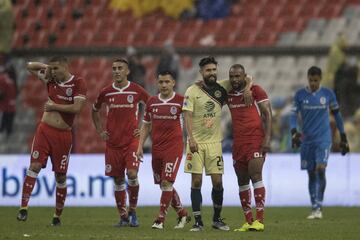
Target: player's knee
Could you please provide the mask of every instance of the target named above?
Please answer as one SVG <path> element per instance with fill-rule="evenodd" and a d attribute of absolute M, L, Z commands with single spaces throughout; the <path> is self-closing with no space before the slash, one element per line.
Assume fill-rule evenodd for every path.
<path fill-rule="evenodd" d="M 56 173 L 55 175 L 56 181 L 57 184 L 61 184 L 62 185 L 66 183 L 66 175 L 64 174 L 60 174 Z"/>
<path fill-rule="evenodd" d="M 114 183 L 116 185 L 120 185 L 125 184 L 125 178 L 121 177 L 113 177 Z"/>
<path fill-rule="evenodd" d="M 222 179 L 213 181 L 213 188 L 217 190 L 219 190 L 223 189 L 223 185 L 221 180 Z"/>
<path fill-rule="evenodd" d="M 193 179 L 192 182 L 192 188 L 199 189 L 201 188 L 202 184 L 202 180 L 200 179 Z"/>
<path fill-rule="evenodd" d="M 249 185 L 250 179 L 251 178 L 245 178 L 239 177 L 238 180 L 238 186 L 240 186 Z"/>
<path fill-rule="evenodd" d="M 127 173 L 127 176 L 129 180 L 132 179 L 137 179 L 137 171 L 133 170 L 129 170 Z"/>
<path fill-rule="evenodd" d="M 167 181 L 162 181 L 160 185 L 160 189 L 163 191 L 172 191 L 173 189 L 173 184 L 171 182 Z"/>
<path fill-rule="evenodd" d="M 254 173 L 251 175 L 251 179 L 253 183 L 258 182 L 262 180 L 262 174 L 260 173 Z"/>
<path fill-rule="evenodd" d="M 320 164 L 316 166 L 316 170 L 318 173 L 323 172 L 325 172 L 326 168 L 326 165 L 324 164 Z"/>
<path fill-rule="evenodd" d="M 41 163 L 35 162 L 33 163 L 31 163 L 29 169 L 30 170 L 34 172 L 39 173 L 42 167 Z"/>

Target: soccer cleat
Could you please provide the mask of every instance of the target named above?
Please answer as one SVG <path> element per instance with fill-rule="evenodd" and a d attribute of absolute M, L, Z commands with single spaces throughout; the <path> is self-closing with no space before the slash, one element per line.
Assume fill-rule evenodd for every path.
<path fill-rule="evenodd" d="M 56 226 L 61 226 L 61 222 L 59 217 L 53 217 L 52 221 L 51 226 L 58 227 Z"/>
<path fill-rule="evenodd" d="M 230 229 L 230 227 L 225 223 L 224 223 L 222 218 L 217 219 L 219 220 L 213 222 L 212 226 L 215 230 L 216 229 L 224 231 L 229 231 Z"/>
<path fill-rule="evenodd" d="M 139 225 L 138 218 L 137 220 L 136 212 L 134 211 L 130 212 L 129 213 L 129 226 L 132 227 L 138 227 Z"/>
<path fill-rule="evenodd" d="M 155 229 L 164 229 L 164 225 L 163 222 L 159 221 L 161 220 L 157 220 L 153 223 L 152 228 Z"/>
<path fill-rule="evenodd" d="M 20 209 L 17 216 L 17 220 L 20 221 L 26 221 L 27 219 L 28 213 L 27 209 L 23 208 L 24 209 Z"/>
<path fill-rule="evenodd" d="M 202 231 L 204 227 L 204 226 L 202 221 L 196 221 L 195 223 L 190 230 L 191 232 L 195 232 Z"/>
<path fill-rule="evenodd" d="M 319 209 L 312 211 L 311 214 L 306 218 L 310 220 L 318 219 L 322 219 L 323 215 L 322 217 L 322 211 Z"/>
<path fill-rule="evenodd" d="M 264 224 L 257 220 L 253 222 L 249 227 L 249 231 L 264 231 Z"/>
<path fill-rule="evenodd" d="M 118 223 L 113 225 L 115 227 L 125 227 L 129 226 L 129 220 L 128 218 L 124 218 L 122 217 Z"/>
<path fill-rule="evenodd" d="M 174 229 L 180 229 L 184 228 L 185 225 L 191 221 L 191 217 L 189 216 L 185 216 L 181 217 L 178 217 L 178 220 L 177 225 L 174 226 Z"/>
<path fill-rule="evenodd" d="M 249 231 L 249 227 L 252 226 L 247 222 L 243 224 L 242 227 L 238 228 L 239 229 L 234 229 L 234 231 L 242 232 L 246 232 Z"/>

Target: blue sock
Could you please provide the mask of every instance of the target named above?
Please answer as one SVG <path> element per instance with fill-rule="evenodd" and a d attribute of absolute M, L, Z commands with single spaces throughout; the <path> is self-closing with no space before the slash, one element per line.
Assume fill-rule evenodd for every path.
<path fill-rule="evenodd" d="M 314 211 L 317 207 L 317 203 L 316 199 L 317 193 L 317 179 L 315 171 L 308 171 L 309 180 L 308 185 L 308 186 L 310 197 L 312 208 Z"/>
<path fill-rule="evenodd" d="M 317 172 L 318 185 L 317 192 L 317 208 L 322 208 L 323 199 L 324 197 L 324 193 L 326 186 L 326 177 L 325 170 L 321 170 Z"/>

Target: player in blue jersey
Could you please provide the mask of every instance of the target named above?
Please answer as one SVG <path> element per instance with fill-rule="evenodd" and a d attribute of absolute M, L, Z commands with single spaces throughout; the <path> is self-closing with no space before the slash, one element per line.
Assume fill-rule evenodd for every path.
<path fill-rule="evenodd" d="M 292 114 L 290 120 L 292 139 L 292 147 L 296 148 L 300 147 L 301 163 L 301 169 L 307 170 L 309 178 L 308 184 L 312 208 L 312 212 L 306 219 L 322 219 L 322 205 L 326 183 L 325 172 L 331 146 L 331 133 L 329 116 L 330 112 L 334 115 L 336 121 L 336 125 L 340 132 L 341 140 L 340 145 L 342 156 L 349 152 L 349 147 L 344 129 L 343 122 L 335 95 L 333 91 L 320 85 L 322 73 L 320 68 L 314 66 L 308 69 L 308 86 L 299 90 L 295 93 Z M 297 122 L 298 116 L 300 116 L 302 133 L 297 131 Z"/>

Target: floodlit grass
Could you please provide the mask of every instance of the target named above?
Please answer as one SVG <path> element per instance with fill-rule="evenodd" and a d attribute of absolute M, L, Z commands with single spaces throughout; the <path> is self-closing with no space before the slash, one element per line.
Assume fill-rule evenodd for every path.
<path fill-rule="evenodd" d="M 10 207 L 0 207 L 0 239 L 65 239 L 182 239 L 186 240 L 193 239 L 220 239 L 224 240 L 233 239 L 260 240 L 278 240 L 282 239 L 291 240 L 305 240 L 360 239 L 360 208 L 327 207 L 324 211 L 324 220 L 306 220 L 305 218 L 309 212 L 308 208 L 289 207 L 285 208 L 266 208 L 265 232 L 252 232 L 242 233 L 233 231 L 233 229 L 240 226 L 244 221 L 240 207 L 224 207 L 222 216 L 226 219 L 224 221 L 231 227 L 231 231 L 227 232 L 211 229 L 212 207 L 203 207 L 203 219 L 206 229 L 202 232 L 189 232 L 192 222 L 183 229 L 179 230 L 172 229 L 176 222 L 176 216 L 172 208 L 169 212 L 164 230 L 152 230 L 151 226 L 158 212 L 158 207 L 139 207 L 137 212 L 141 227 L 135 228 L 115 228 L 111 226 L 118 221 L 116 208 L 100 207 L 68 207 L 64 210 L 61 227 L 49 227 L 53 213 L 53 208 L 30 207 L 28 221 L 19 223 L 16 218 L 18 208 Z"/>

